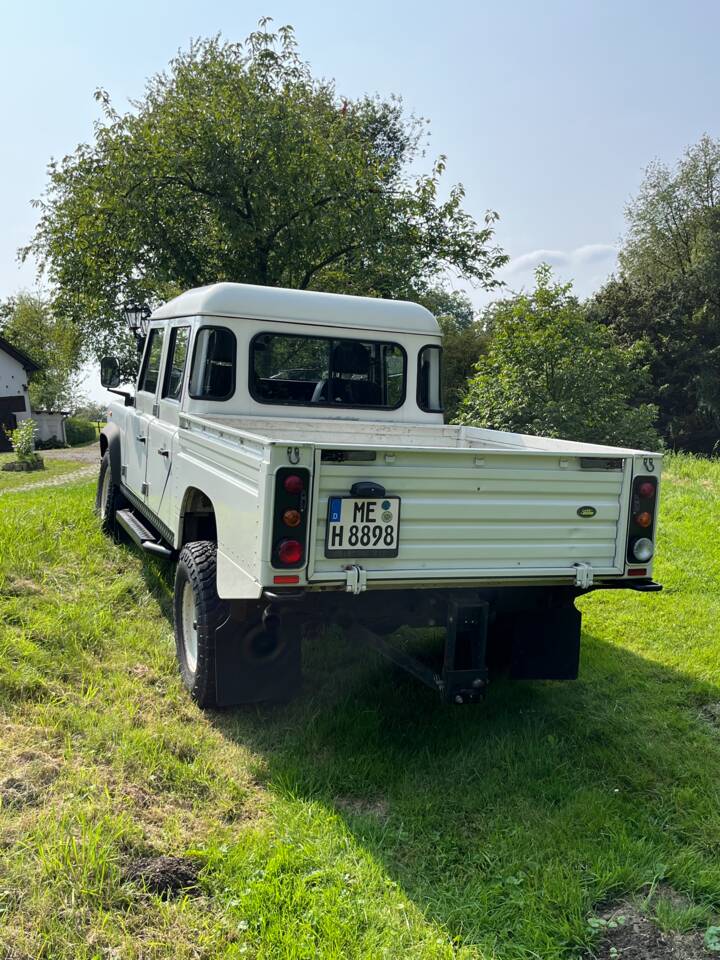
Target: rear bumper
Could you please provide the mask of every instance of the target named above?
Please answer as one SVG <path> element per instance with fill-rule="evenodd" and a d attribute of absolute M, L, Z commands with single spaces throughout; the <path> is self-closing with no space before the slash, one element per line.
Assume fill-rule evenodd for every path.
<path fill-rule="evenodd" d="M 443 579 L 439 578 L 411 580 L 396 580 L 367 578 L 363 593 L 434 590 L 439 591 L 473 590 L 516 590 L 521 588 L 548 589 L 562 588 L 576 590 L 578 595 L 601 589 L 627 589 L 643 592 L 660 592 L 663 586 L 650 578 L 630 578 L 617 576 L 605 579 L 601 576 L 589 587 L 579 587 L 567 578 L 531 577 L 506 578 L 490 577 L 486 579 Z M 346 581 L 314 581 L 301 583 L 290 590 L 285 590 L 280 586 L 267 584 L 262 589 L 264 593 L 284 593 L 301 594 L 346 593 Z"/>

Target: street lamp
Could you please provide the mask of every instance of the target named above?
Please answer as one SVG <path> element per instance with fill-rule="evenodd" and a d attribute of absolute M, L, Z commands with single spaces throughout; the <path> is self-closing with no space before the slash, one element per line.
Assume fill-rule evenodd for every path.
<path fill-rule="evenodd" d="M 125 304 L 122 309 L 123 315 L 129 331 L 140 341 L 144 339 L 147 333 L 148 320 L 151 313 L 150 309 L 146 305 L 130 304 Z"/>

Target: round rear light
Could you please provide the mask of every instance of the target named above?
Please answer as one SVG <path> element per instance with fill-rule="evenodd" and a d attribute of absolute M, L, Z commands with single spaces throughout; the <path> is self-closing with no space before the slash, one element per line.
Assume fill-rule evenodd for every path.
<path fill-rule="evenodd" d="M 292 474 L 285 477 L 283 485 L 287 493 L 294 494 L 298 494 L 302 492 L 304 488 L 304 484 L 303 479 L 298 475 Z"/>
<path fill-rule="evenodd" d="M 649 561 L 652 557 L 654 552 L 654 546 L 651 540 L 645 537 L 636 539 L 632 545 L 632 554 L 635 558 L 637 560 L 644 563 Z"/>
<path fill-rule="evenodd" d="M 289 565 L 298 563 L 302 560 L 303 550 L 301 543 L 298 540 L 286 539 L 279 544 L 278 551 L 278 556 L 281 563 Z"/>
<path fill-rule="evenodd" d="M 285 525 L 292 528 L 300 525 L 302 518 L 300 513 L 298 510 L 290 509 L 285 511 L 282 516 L 282 520 Z"/>
<path fill-rule="evenodd" d="M 649 528 L 652 523 L 652 516 L 649 512 L 645 511 L 635 515 L 634 519 L 636 524 L 644 528 Z"/>
<path fill-rule="evenodd" d="M 643 498 L 648 499 L 654 498 L 656 489 L 654 484 L 647 481 L 640 484 L 638 490 L 639 495 Z"/>

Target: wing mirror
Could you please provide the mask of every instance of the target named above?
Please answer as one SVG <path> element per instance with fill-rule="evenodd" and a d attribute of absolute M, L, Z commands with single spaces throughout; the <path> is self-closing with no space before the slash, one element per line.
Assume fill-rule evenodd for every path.
<path fill-rule="evenodd" d="M 102 386 L 109 389 L 116 388 L 120 383 L 120 366 L 117 357 L 103 357 L 100 363 L 100 378 Z"/>

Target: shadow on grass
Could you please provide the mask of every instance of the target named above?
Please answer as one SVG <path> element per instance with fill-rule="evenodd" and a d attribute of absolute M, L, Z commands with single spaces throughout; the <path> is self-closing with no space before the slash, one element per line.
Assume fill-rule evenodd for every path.
<path fill-rule="evenodd" d="M 480 707 L 453 707 L 367 649 L 354 648 L 336 629 L 304 645 L 304 692 L 289 706 L 241 708 L 212 715 L 221 734 L 260 755 L 261 775 L 272 794 L 290 802 L 315 802 L 335 816 L 359 845 L 376 859 L 426 915 L 463 941 L 504 956 L 562 956 L 587 942 L 587 919 L 596 905 L 663 879 L 706 903 L 720 904 L 720 814 L 716 800 L 720 755 L 717 733 L 700 715 L 701 704 L 720 701 L 720 690 L 658 665 L 585 632 L 580 680 L 568 683 L 497 681 Z M 146 577 L 169 614 L 167 571 L 154 561 L 146 563 Z"/>

